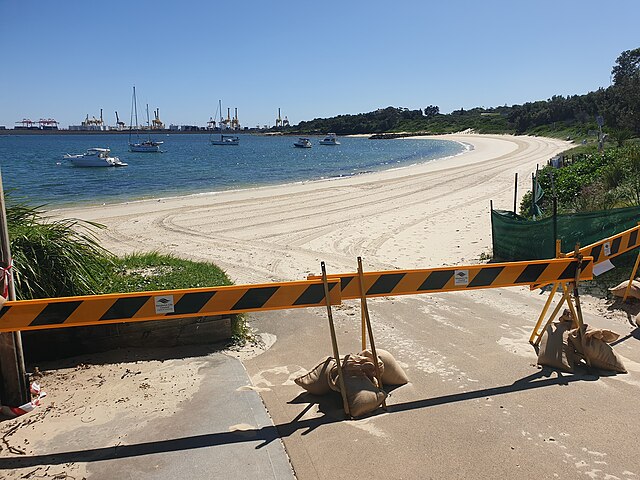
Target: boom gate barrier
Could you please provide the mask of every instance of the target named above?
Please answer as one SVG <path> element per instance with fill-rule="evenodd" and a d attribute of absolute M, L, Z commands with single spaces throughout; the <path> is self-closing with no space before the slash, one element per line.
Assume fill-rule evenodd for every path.
<path fill-rule="evenodd" d="M 0 332 L 36 330 L 55 328 L 168 319 L 295 308 L 316 307 L 340 304 L 343 299 L 356 299 L 362 296 L 357 272 L 327 276 L 329 303 L 321 277 L 310 276 L 307 280 L 292 282 L 130 293 L 15 301 L 6 302 L 0 310 Z M 397 270 L 363 273 L 364 296 L 371 297 L 468 290 L 548 283 L 592 279 L 593 258 L 586 257 L 582 259 L 568 258 L 462 266 L 415 270 Z"/>

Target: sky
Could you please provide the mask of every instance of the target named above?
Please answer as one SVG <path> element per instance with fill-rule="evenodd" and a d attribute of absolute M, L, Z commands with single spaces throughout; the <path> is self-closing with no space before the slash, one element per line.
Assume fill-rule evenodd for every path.
<path fill-rule="evenodd" d="M 221 100 L 224 110 L 237 108 L 241 126 L 273 125 L 279 109 L 293 125 L 304 120 L 367 112 L 390 106 L 416 109 L 436 104 L 444 114 L 461 108 L 502 106 L 547 99 L 554 95 L 583 94 L 611 84 L 611 70 L 621 52 L 640 47 L 638 32 L 640 1 L 547 0 L 529 1 L 508 0 L 322 1 L 257 1 L 73 0 L 51 1 L 0 0 L 0 124 L 10 128 L 23 119 L 55 118 L 63 128 L 80 123 L 86 115 L 99 117 L 101 107 L 107 124 L 115 124 L 115 111 L 129 125 L 133 85 L 136 89 L 139 106 L 160 109 L 160 118 L 167 124 L 206 125 Z"/>

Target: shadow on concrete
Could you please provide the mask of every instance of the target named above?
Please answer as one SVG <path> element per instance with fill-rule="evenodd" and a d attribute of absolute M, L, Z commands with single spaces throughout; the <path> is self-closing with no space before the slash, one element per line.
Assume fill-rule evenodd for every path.
<path fill-rule="evenodd" d="M 308 403 L 309 405 L 290 422 L 239 432 L 222 432 L 127 445 L 121 445 L 42 455 L 28 455 L 10 458 L 0 458 L 0 469 L 24 468 L 43 465 L 55 465 L 74 462 L 92 462 L 137 457 L 146 455 L 211 447 L 247 442 L 262 441 L 254 448 L 261 449 L 279 438 L 286 438 L 301 430 L 303 436 L 321 426 L 345 421 L 340 395 L 328 395 L 320 397 L 302 393 L 289 403 Z M 574 382 L 597 381 L 598 375 L 583 374 L 564 374 L 544 368 L 531 375 L 517 380 L 511 384 L 402 403 L 389 406 L 387 412 L 391 414 L 423 409 L 481 398 L 559 385 L 569 385 Z M 323 417 L 300 420 L 314 404 L 318 405 Z"/>
<path fill-rule="evenodd" d="M 635 329 L 625 336 L 620 338 L 614 342 L 609 345 L 614 346 L 615 346 L 631 338 L 633 338 L 637 340 L 640 340 L 640 327 L 636 327 Z"/>
<path fill-rule="evenodd" d="M 28 370 L 36 366 L 43 372 L 50 369 L 54 370 L 68 368 L 73 368 L 79 365 L 101 365 L 144 361 L 181 359 L 204 356 L 233 347 L 230 341 L 223 341 L 206 345 L 193 345 L 162 347 L 140 347 L 120 348 L 102 352 L 91 353 L 63 358 L 39 361 L 31 359 L 26 359 Z"/>

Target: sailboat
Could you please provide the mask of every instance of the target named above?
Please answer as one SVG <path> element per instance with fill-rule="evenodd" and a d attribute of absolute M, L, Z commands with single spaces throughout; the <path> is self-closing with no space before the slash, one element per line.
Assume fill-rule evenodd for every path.
<path fill-rule="evenodd" d="M 234 135 L 224 135 L 222 132 L 222 128 L 223 122 L 221 104 L 221 100 L 219 100 L 218 110 L 220 113 L 220 118 L 218 126 L 220 130 L 220 135 L 215 137 L 210 138 L 211 145 L 239 145 L 239 137 Z"/>
<path fill-rule="evenodd" d="M 132 113 L 129 132 L 129 148 L 131 152 L 157 153 L 161 153 L 160 146 L 164 143 L 161 141 L 159 142 L 151 140 L 150 131 L 151 130 L 150 126 L 148 104 L 146 108 L 147 118 L 147 126 L 148 136 L 147 140 L 140 141 L 138 127 L 137 104 L 135 86 L 133 88 L 132 109 Z M 132 140 L 133 124 L 134 114 L 135 116 L 136 136 L 137 142 L 133 144 Z"/>

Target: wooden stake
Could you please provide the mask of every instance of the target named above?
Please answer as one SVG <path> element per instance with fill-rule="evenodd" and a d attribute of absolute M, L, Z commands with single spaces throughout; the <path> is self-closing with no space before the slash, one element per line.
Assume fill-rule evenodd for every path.
<path fill-rule="evenodd" d="M 0 384 L 1 388 L 0 397 L 2 405 L 15 406 L 23 405 L 31 400 L 28 385 L 22 348 L 21 335 L 20 331 L 10 333 L 0 333 Z M 4 268 L 10 268 L 11 260 L 10 243 L 6 220 L 6 213 L 1 172 L 0 173 L 0 248 L 1 252 L 0 265 Z M 16 300 L 12 271 L 9 269 L 3 280 L 8 282 L 8 300 Z"/>
<path fill-rule="evenodd" d="M 518 174 L 519 173 L 515 172 L 515 180 L 514 195 L 513 210 L 514 216 L 517 212 L 517 209 L 516 211 L 517 205 L 517 200 L 518 180 Z"/>
<path fill-rule="evenodd" d="M 322 279 L 323 283 L 328 316 L 333 352 L 337 367 L 338 373 L 338 380 L 342 396 L 344 409 L 347 416 L 351 417 L 347 396 L 344 380 L 341 361 L 339 355 L 337 340 L 332 314 L 331 304 L 329 292 L 329 286 L 327 278 L 325 263 L 321 261 Z"/>
<path fill-rule="evenodd" d="M 361 299 L 361 339 L 362 351 L 366 350 L 367 341 L 366 338 L 366 322 L 364 312 L 364 308 Z"/>
<path fill-rule="evenodd" d="M 578 260 L 578 264 L 576 268 L 575 278 L 573 284 L 573 292 L 576 310 L 577 316 L 576 320 L 578 324 L 577 326 L 580 327 L 583 325 L 583 319 L 580 302 L 579 296 L 578 283 L 579 282 L 582 263 L 582 256 L 579 252 L 580 243 L 577 243 L 574 252 L 575 252 L 575 256 Z"/>
<path fill-rule="evenodd" d="M 583 348 L 583 353 L 586 349 L 584 348 L 585 342 L 584 333 L 582 328 L 581 328 L 584 323 L 583 318 L 579 296 L 578 283 L 580 275 L 580 271 L 582 264 L 582 256 L 579 252 L 580 245 L 576 243 L 575 251 L 575 256 L 578 260 L 573 288 L 574 299 L 576 308 L 576 319 L 578 330 L 579 337 Z M 589 358 L 587 355 L 583 355 L 588 367 L 591 367 L 591 363 Z"/>
<path fill-rule="evenodd" d="M 364 316 L 369 336 L 369 341 L 371 345 L 371 350 L 373 355 L 374 369 L 379 388 L 382 389 L 383 385 L 378 363 L 378 358 L 375 345 L 368 308 L 364 286 L 364 277 L 361 257 L 357 257 L 358 267 L 358 273 L 360 285 L 361 303 Z M 382 404 L 383 408 L 387 408 L 385 399 Z"/>

